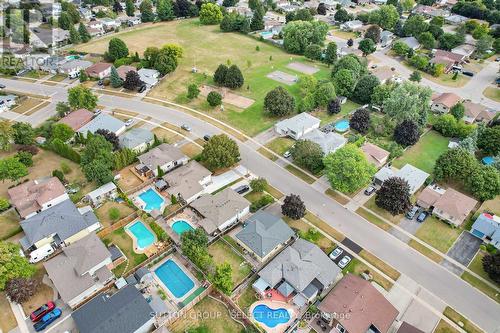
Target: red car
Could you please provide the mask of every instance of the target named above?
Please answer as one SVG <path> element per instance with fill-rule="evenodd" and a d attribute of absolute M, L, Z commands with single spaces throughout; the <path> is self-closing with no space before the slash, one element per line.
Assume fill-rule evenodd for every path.
<path fill-rule="evenodd" d="M 51 311 L 55 308 L 55 303 L 51 301 L 48 302 L 37 309 L 31 313 L 30 318 L 32 322 L 36 322 L 40 320 L 43 316 Z"/>

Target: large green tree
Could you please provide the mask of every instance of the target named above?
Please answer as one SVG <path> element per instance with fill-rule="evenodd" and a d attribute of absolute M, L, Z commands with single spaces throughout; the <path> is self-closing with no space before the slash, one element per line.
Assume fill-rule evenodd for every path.
<path fill-rule="evenodd" d="M 174 19 L 175 15 L 173 9 L 173 4 L 172 0 L 158 0 L 157 5 L 157 15 L 159 20 L 162 21 L 170 21 Z"/>
<path fill-rule="evenodd" d="M 90 89 L 84 86 L 80 85 L 75 87 L 68 89 L 68 103 L 72 109 L 77 109 L 84 108 L 90 110 L 96 109 L 98 99 L 96 95 L 94 95 Z"/>
<path fill-rule="evenodd" d="M 124 81 L 123 80 L 119 75 L 115 67 L 113 65 L 111 68 L 110 79 L 110 83 L 113 88 L 118 88 L 122 86 Z"/>
<path fill-rule="evenodd" d="M 8 242 L 0 241 L 0 290 L 4 290 L 7 282 L 12 279 L 21 277 L 25 278 L 29 278 L 34 274 L 36 270 L 34 266 L 29 264 L 28 260 L 23 256 L 20 255 L 20 248 L 18 245 Z"/>
<path fill-rule="evenodd" d="M 354 99 L 362 104 L 370 103 L 372 94 L 373 94 L 374 90 L 380 83 L 379 79 L 375 76 L 371 74 L 367 74 L 362 76 L 356 84 L 354 91 L 352 95 Z"/>
<path fill-rule="evenodd" d="M 13 125 L 12 124 L 13 133 L 13 137 L 14 143 L 24 145 L 30 145 L 34 143 L 35 137 L 35 131 L 32 127 L 30 123 L 24 122 L 18 122 Z"/>
<path fill-rule="evenodd" d="M 231 139 L 225 134 L 218 135 L 213 135 L 210 139 L 205 145 L 201 154 L 201 160 L 212 170 L 230 167 L 231 166 L 238 162 L 240 158 L 240 154 L 238 146 L 235 141 Z"/>
<path fill-rule="evenodd" d="M 425 19 L 422 15 L 416 14 L 418 15 L 411 15 L 405 22 L 403 28 L 403 34 L 406 36 L 410 36 L 417 37 L 422 33 L 427 31 L 429 27 L 429 25 L 425 20 Z"/>
<path fill-rule="evenodd" d="M 293 96 L 286 90 L 283 87 L 279 86 L 268 92 L 264 100 L 264 110 L 272 116 L 280 117 L 291 114 L 295 109 L 295 100 Z"/>
<path fill-rule="evenodd" d="M 478 140 L 477 144 L 479 149 L 480 148 L 484 153 L 492 155 L 497 155 L 500 151 L 500 125 L 491 127 L 487 127 L 483 129 L 479 132 Z"/>
<path fill-rule="evenodd" d="M 141 15 L 141 21 L 144 22 L 153 22 L 155 19 L 155 15 L 153 11 L 153 5 L 151 1 L 152 0 L 143 0 L 140 5 L 139 8 Z"/>
<path fill-rule="evenodd" d="M 337 60 L 337 44 L 334 42 L 330 42 L 327 46 L 325 52 L 324 62 L 330 65 L 334 64 Z"/>
<path fill-rule="evenodd" d="M 310 22 L 306 21 L 292 21 L 283 28 L 284 46 L 285 50 L 291 53 L 302 54 L 305 52 L 307 46 L 311 44 L 317 44 L 322 45 L 326 37 L 329 28 L 327 24 L 321 21 L 314 21 Z"/>
<path fill-rule="evenodd" d="M 3 183 L 6 180 L 16 181 L 25 176 L 28 175 L 28 170 L 26 166 L 22 163 L 21 163 L 17 157 L 7 157 L 9 158 L 0 159 L 0 179 Z"/>
<path fill-rule="evenodd" d="M 132 17 L 134 16 L 135 8 L 134 1 L 132 0 L 126 0 L 125 5 L 126 3 L 126 7 L 125 9 L 127 16 Z"/>
<path fill-rule="evenodd" d="M 213 279 L 214 286 L 223 293 L 227 295 L 231 294 L 234 284 L 232 278 L 232 268 L 230 264 L 225 262 L 216 267 L 215 272 Z"/>
<path fill-rule="evenodd" d="M 84 43 L 88 42 L 91 38 L 91 36 L 86 27 L 83 23 L 80 23 L 79 26 L 78 31 L 81 41 Z"/>
<path fill-rule="evenodd" d="M 206 3 L 202 4 L 199 14 L 200 23 L 206 25 L 211 25 L 218 24 L 222 21 L 223 17 L 222 12 L 220 8 L 217 4 L 208 2 L 209 3 Z"/>
<path fill-rule="evenodd" d="M 309 140 L 298 140 L 295 144 L 290 150 L 292 156 L 295 163 L 300 166 L 308 170 L 313 173 L 317 173 L 323 169 L 323 160 L 324 154 L 322 149 L 320 145 L 316 143 Z"/>
<path fill-rule="evenodd" d="M 341 96 L 350 97 L 354 90 L 357 82 L 357 78 L 354 72 L 348 69 L 340 69 L 333 77 L 333 81 L 337 94 Z"/>
<path fill-rule="evenodd" d="M 376 205 L 388 211 L 393 215 L 396 215 L 404 213 L 410 209 L 412 205 L 410 199 L 410 187 L 408 183 L 405 179 L 398 177 L 391 177 L 383 182 L 382 186 L 377 192 L 375 199 Z"/>
<path fill-rule="evenodd" d="M 127 46 L 124 41 L 118 38 L 114 37 L 110 39 L 106 56 L 108 57 L 110 61 L 114 61 L 118 59 L 127 57 L 129 54 L 129 50 Z M 150 0 L 145 0 L 148 1 Z"/>
<path fill-rule="evenodd" d="M 14 130 L 8 120 L 1 120 L 0 123 L 0 150 L 6 151 L 10 149 L 14 134 Z"/>
<path fill-rule="evenodd" d="M 209 269 L 212 264 L 212 259 L 208 252 L 208 238 L 206 234 L 202 228 L 198 228 L 196 229 L 187 231 L 182 233 L 181 238 L 181 249 L 184 255 L 190 259 L 193 263 L 203 270 Z"/>
<path fill-rule="evenodd" d="M 51 140 L 52 139 L 59 139 L 64 142 L 66 142 L 73 137 L 74 133 L 74 131 L 71 127 L 66 124 L 62 123 L 57 123 L 52 126 Z"/>
<path fill-rule="evenodd" d="M 385 100 L 383 105 L 384 111 L 389 117 L 398 123 L 402 122 L 404 120 L 412 120 L 420 126 L 424 126 L 426 123 L 432 92 L 430 88 L 406 81 L 402 84 L 397 86 L 391 93 L 389 97 Z"/>
<path fill-rule="evenodd" d="M 326 175 L 332 187 L 333 188 L 344 193 L 352 193 L 367 185 L 371 180 L 377 169 L 372 164 L 368 162 L 364 154 L 359 148 L 352 144 L 348 144 L 325 157 L 323 162 L 325 166 Z"/>
<path fill-rule="evenodd" d="M 363 56 L 366 56 L 376 51 L 376 46 L 375 42 L 371 39 L 369 38 L 365 38 L 359 42 L 359 44 L 358 48 L 363 52 Z"/>
<path fill-rule="evenodd" d="M 81 156 L 81 166 L 88 181 L 95 181 L 99 184 L 105 184 L 113 179 L 112 171 L 114 167 L 113 145 L 105 139 L 107 138 L 100 135 L 89 135 L 84 149 Z"/>

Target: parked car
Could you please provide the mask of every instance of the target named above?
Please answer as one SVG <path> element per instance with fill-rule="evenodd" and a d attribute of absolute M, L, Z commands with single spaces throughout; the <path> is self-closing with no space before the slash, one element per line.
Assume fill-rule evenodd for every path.
<path fill-rule="evenodd" d="M 242 194 L 248 191 L 251 188 L 247 185 L 242 185 L 236 188 L 235 187 L 235 191 L 239 194 Z"/>
<path fill-rule="evenodd" d="M 94 111 L 94 115 L 98 115 L 103 111 L 101 109 L 97 109 Z"/>
<path fill-rule="evenodd" d="M 376 190 L 376 188 L 375 187 L 370 185 L 370 186 L 367 187 L 364 192 L 365 195 L 369 196 L 375 192 Z"/>
<path fill-rule="evenodd" d="M 104 81 L 102 79 L 98 81 L 98 86 L 103 86 L 104 85 Z"/>
<path fill-rule="evenodd" d="M 44 315 L 51 311 L 55 308 L 55 303 L 51 301 L 50 301 L 45 304 L 41 306 L 30 314 L 30 319 L 32 322 L 36 322 L 40 320 Z"/>
<path fill-rule="evenodd" d="M 346 255 L 338 262 L 338 266 L 343 269 L 344 268 L 349 264 L 351 260 L 350 256 Z"/>
<path fill-rule="evenodd" d="M 139 87 L 138 90 L 139 93 L 143 93 L 147 88 L 147 86 L 145 85 L 143 85 Z"/>
<path fill-rule="evenodd" d="M 38 322 L 34 324 L 34 330 L 38 332 L 43 330 L 60 317 L 62 313 L 61 309 L 57 308 L 55 308 L 55 309 L 48 313 L 43 316 Z"/>
<path fill-rule="evenodd" d="M 417 213 L 419 208 L 417 207 L 419 206 L 413 206 L 412 209 L 405 214 L 406 218 L 409 218 L 407 219 L 412 220 L 415 216 Z"/>
<path fill-rule="evenodd" d="M 429 215 L 429 213 L 425 211 L 424 211 L 420 213 L 417 218 L 417 222 L 421 223 L 425 221 L 425 220 Z"/>
<path fill-rule="evenodd" d="M 125 126 L 127 126 L 127 127 L 133 124 L 134 120 L 133 119 L 129 119 L 125 122 Z"/>
<path fill-rule="evenodd" d="M 0 89 L 2 89 L 6 88 L 6 86 L 2 84 L 0 84 Z"/>
<path fill-rule="evenodd" d="M 329 258 L 333 260 L 337 259 L 343 252 L 343 249 L 339 247 L 335 248 L 329 255 Z"/>
<path fill-rule="evenodd" d="M 289 151 L 285 151 L 285 153 L 283 155 L 284 158 L 288 158 L 291 157 L 291 152 Z"/>
<path fill-rule="evenodd" d="M 203 135 L 205 136 L 203 137 L 205 141 L 209 141 L 211 137 L 211 135 L 205 134 L 207 135 Z"/>
<path fill-rule="evenodd" d="M 474 73 L 469 71 L 462 71 L 462 74 L 467 76 L 472 77 L 474 76 Z"/>
<path fill-rule="evenodd" d="M 186 124 L 182 124 L 184 125 L 181 125 L 181 129 L 182 129 L 189 132 L 192 130 L 190 126 Z"/>

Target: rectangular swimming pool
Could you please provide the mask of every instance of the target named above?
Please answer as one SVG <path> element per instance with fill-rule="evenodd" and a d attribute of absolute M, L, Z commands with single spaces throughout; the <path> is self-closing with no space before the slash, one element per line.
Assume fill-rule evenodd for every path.
<path fill-rule="evenodd" d="M 162 196 L 157 193 L 154 189 L 150 188 L 149 189 L 142 193 L 138 196 L 146 205 L 142 208 L 146 211 L 149 212 L 156 209 L 161 211 L 162 205 L 163 205 L 165 200 L 164 200 Z"/>
<path fill-rule="evenodd" d="M 176 262 L 171 259 L 169 259 L 165 262 L 154 271 L 156 275 L 161 281 L 176 298 L 180 299 L 184 297 L 187 293 L 193 289 L 195 284 L 188 275 L 184 272 L 182 268 L 178 266 Z"/>

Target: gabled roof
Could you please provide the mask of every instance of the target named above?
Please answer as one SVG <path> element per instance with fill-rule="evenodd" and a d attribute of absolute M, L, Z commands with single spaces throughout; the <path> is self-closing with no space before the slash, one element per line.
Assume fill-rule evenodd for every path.
<path fill-rule="evenodd" d="M 134 332 L 140 328 L 152 319 L 151 314 L 153 310 L 146 300 L 135 286 L 131 285 L 127 285 L 111 296 L 104 294 L 100 294 L 72 313 L 73 318 L 77 328 L 80 333 L 121 333 Z"/>
<path fill-rule="evenodd" d="M 477 203 L 475 199 L 469 197 L 449 187 L 444 194 L 438 199 L 434 205 L 435 209 L 442 211 L 457 220 L 461 223 L 469 214 L 474 208 Z"/>
<path fill-rule="evenodd" d="M 98 75 L 103 72 L 109 69 L 112 65 L 113 64 L 100 62 L 99 63 L 95 63 L 95 64 L 91 66 L 86 69 L 87 74 L 92 76 L 93 75 Z"/>
<path fill-rule="evenodd" d="M 425 181 L 429 176 L 429 174 L 420 169 L 417 168 L 410 164 L 406 164 L 394 174 L 396 177 L 400 177 L 404 179 L 409 183 L 410 187 L 410 191 L 412 194 L 420 188 L 425 182 Z"/>
<path fill-rule="evenodd" d="M 104 113 L 100 113 L 99 115 L 94 118 L 89 122 L 80 128 L 78 131 L 79 132 L 85 135 L 88 131 L 94 134 L 97 130 L 102 129 L 115 133 L 117 132 L 125 126 L 124 122 L 108 114 Z"/>
<path fill-rule="evenodd" d="M 90 121 L 91 121 L 94 115 L 93 113 L 86 109 L 78 109 L 68 114 L 58 121 L 58 123 L 62 123 L 67 125 L 73 129 L 75 131 L 79 130 L 79 129 Z"/>
<path fill-rule="evenodd" d="M 275 126 L 279 128 L 285 128 L 293 131 L 296 133 L 301 133 L 305 129 L 313 128 L 318 127 L 320 123 L 320 119 L 313 116 L 306 112 L 304 112 L 292 117 L 278 122 Z"/>
<path fill-rule="evenodd" d="M 72 59 L 60 65 L 60 68 L 66 70 L 78 68 L 83 69 L 85 69 L 91 66 L 92 66 L 93 63 L 89 61 L 80 59 Z"/>
<path fill-rule="evenodd" d="M 25 241 L 28 247 L 41 240 L 48 237 L 52 237 L 52 235 L 57 235 L 62 241 L 91 226 L 99 222 L 92 210 L 88 211 L 83 214 L 79 211 L 72 201 L 68 199 L 21 222 L 20 224 L 25 234 Z"/>
<path fill-rule="evenodd" d="M 378 165 L 386 161 L 390 154 L 389 152 L 369 142 L 365 142 L 361 147 L 361 149 L 367 158 L 368 161 L 374 163 Z"/>
<path fill-rule="evenodd" d="M 371 325 L 375 326 L 380 333 L 386 333 L 389 329 L 399 313 L 397 309 L 369 282 L 356 275 L 351 274 L 347 274 L 332 290 L 321 302 L 318 308 L 321 312 L 338 315 L 334 318 L 350 333 L 364 333 L 368 332 Z M 348 312 L 349 316 L 345 316 Z"/>
<path fill-rule="evenodd" d="M 117 72 L 121 79 L 124 80 L 126 79 L 126 74 L 130 71 L 136 72 L 137 70 L 135 67 L 127 65 L 123 65 L 117 68 Z"/>
<path fill-rule="evenodd" d="M 325 287 L 331 284 L 340 272 L 340 268 L 317 246 L 303 239 L 299 238 L 294 243 L 283 250 L 259 272 L 259 276 L 272 287 L 275 287 L 280 281 L 284 280 L 296 289 L 297 292 L 303 292 L 315 279 Z"/>
<path fill-rule="evenodd" d="M 207 233 L 210 234 L 217 230 L 220 226 L 250 206 L 250 202 L 230 188 L 227 188 L 213 195 L 209 194 L 205 194 L 191 203 L 191 207 L 205 217 L 200 223 L 200 224 Z"/>
<path fill-rule="evenodd" d="M 109 182 L 90 192 L 85 196 L 93 200 L 94 199 L 98 197 L 111 192 L 117 189 L 117 187 L 113 182 Z"/>
<path fill-rule="evenodd" d="M 61 182 L 57 177 L 52 177 L 47 179 L 33 180 L 28 181 L 12 188 L 7 191 L 12 205 L 15 206 L 21 217 L 23 218 L 41 209 L 43 205 L 52 200 L 65 194 L 66 192 L 65 188 Z"/>
<path fill-rule="evenodd" d="M 347 143 L 347 139 L 341 135 L 334 132 L 326 132 L 328 133 L 323 132 L 318 129 L 315 129 L 305 134 L 302 138 L 304 140 L 309 140 L 319 145 L 325 155 L 334 152 L 338 149 L 342 147 Z"/>
<path fill-rule="evenodd" d="M 284 243 L 291 238 L 294 234 L 293 230 L 280 218 L 261 210 L 260 210 L 246 220 L 247 225 L 239 232 L 235 236 L 238 240 L 244 244 L 261 258 L 263 258 L 279 245 Z"/>
<path fill-rule="evenodd" d="M 96 283 L 95 278 L 88 274 L 88 271 L 104 262 L 112 256 L 97 235 L 93 233 L 64 248 L 62 253 L 44 263 L 44 266 L 50 278 L 54 283 L 61 297 L 65 302 L 69 302 L 76 297 L 90 288 Z M 110 270 L 104 265 L 104 269 L 96 273 L 96 278 L 102 285 L 113 276 Z M 104 279 L 99 281 L 99 276 Z"/>
<path fill-rule="evenodd" d="M 478 217 L 472 226 L 472 229 L 478 230 L 486 236 L 496 240 L 496 241 L 500 241 L 500 222 L 494 216 L 484 213 L 478 216 Z"/>
<path fill-rule="evenodd" d="M 211 172 L 196 161 L 192 160 L 187 164 L 176 169 L 163 176 L 163 180 L 169 185 L 167 191 L 172 195 L 180 195 L 186 200 L 203 191 L 203 187 L 200 183 L 202 180 L 211 175 Z"/>
<path fill-rule="evenodd" d="M 121 148 L 126 148 L 133 149 L 145 143 L 150 143 L 153 141 L 154 137 L 153 133 L 147 129 L 139 128 L 132 128 L 119 136 L 119 144 Z"/>
<path fill-rule="evenodd" d="M 158 166 L 162 166 L 166 164 L 171 162 L 180 160 L 187 157 L 179 148 L 170 144 L 164 143 L 160 145 L 139 156 L 138 157 L 140 163 L 146 165 L 149 169 L 154 171 L 157 170 Z"/>
<path fill-rule="evenodd" d="M 409 47 L 413 49 L 420 47 L 420 43 L 418 41 L 415 37 L 404 37 L 406 38 L 401 38 L 398 40 L 404 43 Z"/>

